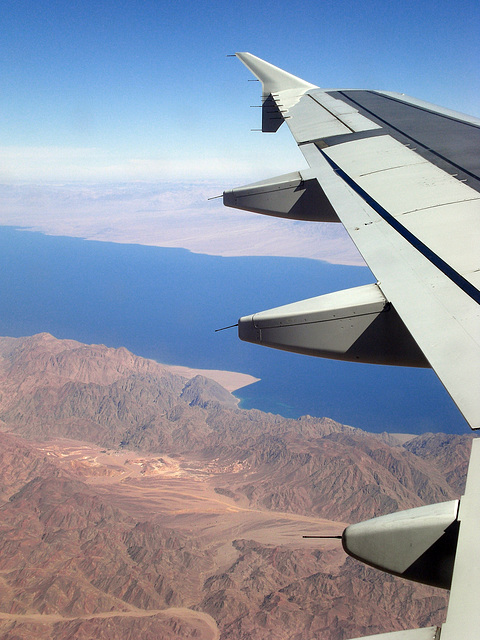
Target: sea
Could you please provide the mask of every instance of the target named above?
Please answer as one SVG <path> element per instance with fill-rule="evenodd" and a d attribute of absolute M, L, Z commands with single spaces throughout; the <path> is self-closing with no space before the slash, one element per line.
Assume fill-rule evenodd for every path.
<path fill-rule="evenodd" d="M 0 335 L 18 337 L 47 331 L 57 337 L 116 347 L 124 346 L 136 354 L 165 363 L 199 368 L 238 371 L 260 378 L 259 382 L 236 391 L 242 408 L 254 408 L 293 418 L 308 415 L 326 417 L 373 432 L 425 433 L 429 432 L 468 433 L 469 428 L 432 370 L 347 363 L 293 354 L 241 342 L 234 328 L 219 332 L 214 330 L 237 323 L 239 317 L 306 298 L 375 281 L 368 268 L 334 265 L 316 260 L 272 257 L 222 257 L 197 254 L 181 249 L 91 241 L 68 237 L 58 237 L 11 227 L 0 227 Z"/>

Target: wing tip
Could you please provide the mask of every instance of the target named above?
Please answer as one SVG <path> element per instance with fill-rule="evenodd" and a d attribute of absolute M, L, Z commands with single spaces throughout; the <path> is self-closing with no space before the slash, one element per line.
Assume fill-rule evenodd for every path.
<path fill-rule="evenodd" d="M 299 89 L 305 91 L 316 87 L 316 86 L 248 52 L 238 52 L 234 55 L 262 82 L 264 94 L 268 95 L 279 91 L 291 89 Z"/>

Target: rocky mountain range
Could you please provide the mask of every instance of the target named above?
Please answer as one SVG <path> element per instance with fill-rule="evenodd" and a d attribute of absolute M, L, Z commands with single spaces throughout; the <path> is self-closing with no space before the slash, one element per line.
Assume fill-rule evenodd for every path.
<path fill-rule="evenodd" d="M 429 434 L 414 437 L 370 434 L 325 418 L 304 417 L 298 420 L 238 408 L 236 399 L 223 387 L 205 376 L 181 377 L 168 367 L 121 350 L 57 339 L 45 333 L 26 338 L 0 338 L 0 638 L 185 638 L 244 640 L 340 640 L 389 630 L 440 623 L 445 615 L 446 593 L 379 573 L 345 556 L 338 540 L 305 540 L 301 535 L 340 534 L 346 524 L 393 511 L 456 498 L 462 493 L 472 436 Z"/>

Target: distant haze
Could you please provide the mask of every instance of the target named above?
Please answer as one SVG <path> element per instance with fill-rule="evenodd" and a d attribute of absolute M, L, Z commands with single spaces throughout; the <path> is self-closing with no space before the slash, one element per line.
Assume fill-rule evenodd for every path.
<path fill-rule="evenodd" d="M 342 225 L 283 220 L 224 207 L 221 199 L 208 200 L 232 185 L 204 181 L 195 183 L 134 183 L 103 185 L 87 184 L 52 185 L 24 184 L 0 185 L 1 224 L 23 227 L 53 235 L 61 235 L 113 242 L 184 248 L 197 253 L 226 256 L 275 256 L 313 258 L 336 264 L 365 265 Z"/>

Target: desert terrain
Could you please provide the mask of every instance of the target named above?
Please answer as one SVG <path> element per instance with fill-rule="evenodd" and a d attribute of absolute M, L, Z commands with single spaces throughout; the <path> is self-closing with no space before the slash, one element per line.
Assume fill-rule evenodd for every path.
<path fill-rule="evenodd" d="M 29 338 L 0 338 L 0 639 L 27 638 L 188 638 L 238 640 L 339 640 L 391 630 L 442 623 L 448 593 L 382 574 L 346 556 L 338 539 L 304 539 L 304 535 L 339 535 L 346 524 L 384 513 L 460 496 L 463 486 L 471 437 L 429 433 L 421 436 L 373 435 L 322 417 L 291 420 L 254 410 L 241 410 L 227 389 L 203 375 L 181 376 L 162 365 L 136 356 L 125 350 L 58 340 L 45 333 Z"/>

